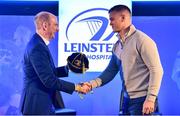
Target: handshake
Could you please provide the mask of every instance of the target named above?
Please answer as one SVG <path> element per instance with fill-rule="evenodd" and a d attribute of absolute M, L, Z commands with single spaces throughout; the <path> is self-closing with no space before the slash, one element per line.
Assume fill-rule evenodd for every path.
<path fill-rule="evenodd" d="M 97 87 L 101 86 L 102 82 L 100 78 L 96 78 L 95 80 L 90 80 L 92 81 L 82 83 L 76 84 L 75 89 L 75 91 L 82 94 L 86 94 L 90 92 L 90 90 L 91 92 L 93 88 L 97 88 Z"/>

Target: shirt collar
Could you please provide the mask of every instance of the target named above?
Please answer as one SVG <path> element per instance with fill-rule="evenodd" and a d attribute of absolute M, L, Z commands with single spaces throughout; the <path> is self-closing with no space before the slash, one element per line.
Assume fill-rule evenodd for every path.
<path fill-rule="evenodd" d="M 46 45 L 49 45 L 50 42 L 44 38 L 42 38 Z"/>
<path fill-rule="evenodd" d="M 130 28 L 128 32 L 126 32 L 125 36 L 125 40 L 134 33 L 136 29 L 134 25 L 132 25 L 134 24 L 130 25 Z M 117 38 L 121 40 L 119 41 L 123 41 L 120 39 L 120 36 L 118 32 L 116 36 L 119 37 Z"/>

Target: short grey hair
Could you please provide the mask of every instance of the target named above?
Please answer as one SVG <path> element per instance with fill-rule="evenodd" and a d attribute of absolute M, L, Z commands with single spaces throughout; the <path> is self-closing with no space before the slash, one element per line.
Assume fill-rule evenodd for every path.
<path fill-rule="evenodd" d="M 49 23 L 50 21 L 51 16 L 54 16 L 52 13 L 44 11 L 43 11 L 41 12 L 40 12 L 35 16 L 34 21 L 36 28 L 36 29 L 40 29 L 43 22 L 45 22 Z"/>

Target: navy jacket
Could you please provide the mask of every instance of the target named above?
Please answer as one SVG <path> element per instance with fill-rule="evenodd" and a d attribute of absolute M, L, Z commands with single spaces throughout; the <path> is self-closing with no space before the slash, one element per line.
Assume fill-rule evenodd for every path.
<path fill-rule="evenodd" d="M 62 73 L 62 68 L 55 68 L 50 52 L 47 46 L 42 39 L 38 34 L 34 34 L 34 35 L 28 44 L 24 54 L 23 68 L 24 74 L 24 88 L 21 99 L 21 110 L 22 114 L 53 114 L 54 112 L 53 106 L 54 96 L 57 90 L 72 94 L 75 88 L 75 86 L 73 83 L 67 82 L 63 80 L 58 79 L 58 76 L 65 76 L 63 72 Z"/>

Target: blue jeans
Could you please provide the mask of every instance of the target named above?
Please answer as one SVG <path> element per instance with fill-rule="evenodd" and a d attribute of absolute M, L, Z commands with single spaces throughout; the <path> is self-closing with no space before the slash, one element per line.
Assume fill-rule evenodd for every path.
<path fill-rule="evenodd" d="M 135 98 L 132 99 L 124 97 L 122 107 L 122 111 L 123 115 L 142 115 L 143 104 L 146 98 L 146 96 L 143 97 Z M 159 112 L 156 110 L 158 110 L 157 105 L 157 103 L 155 103 L 155 112 Z"/>

